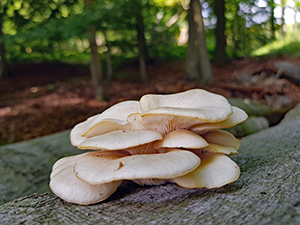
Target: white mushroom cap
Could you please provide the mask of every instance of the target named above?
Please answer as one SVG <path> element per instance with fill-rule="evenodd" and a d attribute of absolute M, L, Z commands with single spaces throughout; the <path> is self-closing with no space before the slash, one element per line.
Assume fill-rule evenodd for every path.
<path fill-rule="evenodd" d="M 182 187 L 189 188 L 200 188 L 204 187 L 209 188 L 217 188 L 233 182 L 238 179 L 240 174 L 240 170 L 236 163 L 226 156 L 222 154 L 204 153 L 200 155 L 201 160 L 201 164 L 196 169 L 189 173 L 183 176 L 171 179 L 177 184 Z"/>
<path fill-rule="evenodd" d="M 75 126 L 71 131 L 70 138 L 72 145 L 77 146 L 83 141 L 90 137 L 98 135 L 109 132 L 115 130 L 127 129 L 130 125 L 126 120 L 127 116 L 133 113 L 142 112 L 138 101 L 124 101 L 126 102 L 121 102 L 107 109 L 100 114 L 95 115 L 80 123 Z"/>
<path fill-rule="evenodd" d="M 134 147 L 146 144 L 155 141 L 164 139 L 160 133 L 150 130 L 118 130 L 112 132 L 93 137 L 86 140 L 81 143 L 78 147 L 80 149 L 87 149 L 100 150 L 98 149 L 107 150 L 120 150 Z"/>
<path fill-rule="evenodd" d="M 152 129 L 164 134 L 174 130 L 185 129 L 195 125 L 210 122 L 218 122 L 226 120 L 232 113 L 232 108 L 227 99 L 222 96 L 210 93 L 204 90 L 196 89 L 176 94 L 168 95 L 146 95 L 141 98 L 140 103 L 143 113 L 141 123 L 148 129 Z"/>
<path fill-rule="evenodd" d="M 202 121 L 209 121 L 213 122 L 222 121 L 229 117 L 232 113 L 232 109 L 226 98 L 220 95 L 215 94 L 199 89 L 191 90 L 175 94 L 167 95 L 144 95 L 140 100 L 140 104 L 144 114 L 169 114 L 179 116 L 188 117 L 192 117 L 198 119 Z"/>
<path fill-rule="evenodd" d="M 168 179 L 186 174 L 197 168 L 200 163 L 200 158 L 192 152 L 188 151 L 174 149 L 166 153 L 160 154 L 144 154 L 125 157 L 113 160 L 102 155 L 98 156 L 102 152 L 92 152 L 79 159 L 74 168 L 77 177 L 90 184 L 101 184 L 119 180 L 149 179 L 153 178 L 160 179 Z"/>
<path fill-rule="evenodd" d="M 87 137 L 82 137 L 82 134 L 85 129 L 92 124 L 92 122 L 100 115 L 95 115 L 89 118 L 85 121 L 78 124 L 71 130 L 70 137 L 71 144 L 74 146 L 78 146 L 81 142 L 87 139 Z"/>
<path fill-rule="evenodd" d="M 107 133 L 118 130 L 127 130 L 131 128 L 132 127 L 130 123 L 127 122 L 129 121 L 124 121 L 116 119 L 103 119 L 103 120 L 96 122 L 98 121 L 95 121 L 86 129 L 82 135 L 83 138 L 89 138 L 93 137 Z"/>
<path fill-rule="evenodd" d="M 53 171 L 51 174 L 50 187 L 53 192 L 58 196 L 64 200 L 68 202 L 80 204 L 85 205 L 91 204 L 105 200 L 107 198 L 116 191 L 117 187 L 121 184 L 122 181 L 116 181 L 109 183 L 98 185 L 91 185 L 85 182 L 78 179 L 75 175 L 73 171 L 74 164 L 85 154 L 74 156 L 64 158 L 56 162 L 53 167 Z"/>
<path fill-rule="evenodd" d="M 186 130 L 178 130 L 171 132 L 164 136 L 164 140 L 156 141 L 153 146 L 157 149 L 162 148 L 178 148 L 193 149 L 197 149 L 202 148 L 208 146 L 208 144 L 205 139 L 204 139 L 200 136 L 190 131 Z"/>
<path fill-rule="evenodd" d="M 233 110 L 233 114 L 227 119 L 223 121 L 215 123 L 207 123 L 196 125 L 190 128 L 190 130 L 199 134 L 202 134 L 208 131 L 232 127 L 246 120 L 248 116 L 247 115 L 243 110 L 233 106 L 232 108 Z"/>
<path fill-rule="evenodd" d="M 124 101 L 126 102 L 121 102 L 109 108 L 97 116 L 89 125 L 86 129 L 82 131 L 82 136 L 89 137 L 87 138 L 91 137 L 105 133 L 118 129 L 124 129 L 124 126 L 129 123 L 127 121 L 127 117 L 131 114 L 136 113 L 140 113 L 141 109 L 138 101 Z"/>
<path fill-rule="evenodd" d="M 82 135 L 81 139 L 84 140 L 88 139 L 88 138 L 96 136 L 107 133 L 118 130 L 140 130 L 145 129 L 143 125 L 140 122 L 141 118 L 141 114 L 139 113 L 133 113 L 129 115 L 128 116 L 126 121 L 124 121 L 116 119 L 104 119 L 98 122 L 97 123 L 93 128 L 89 129 L 89 126 L 88 128 L 84 130 L 88 130 L 87 132 Z M 93 123 L 91 123 L 90 127 L 92 127 L 96 122 L 96 121 Z"/>

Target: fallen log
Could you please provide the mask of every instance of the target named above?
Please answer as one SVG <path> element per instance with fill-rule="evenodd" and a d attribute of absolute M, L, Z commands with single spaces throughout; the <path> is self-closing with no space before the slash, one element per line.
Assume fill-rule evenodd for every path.
<path fill-rule="evenodd" d="M 300 67 L 298 66 L 296 66 L 291 63 L 287 62 L 284 62 L 280 61 L 282 62 L 277 62 L 275 63 L 275 67 L 279 69 L 278 74 L 277 72 L 277 77 L 281 77 L 280 76 L 294 83 L 299 86 L 300 84 Z"/>
<path fill-rule="evenodd" d="M 299 120 L 293 120 L 259 132 L 242 139 L 239 154 L 231 158 L 241 167 L 241 176 L 237 181 L 218 189 L 209 190 L 205 189 L 185 189 L 173 184 L 168 184 L 159 186 L 143 187 L 130 183 L 125 182 L 110 198 L 103 202 L 94 205 L 84 206 L 67 203 L 50 193 L 40 195 L 35 194 L 12 201 L 0 206 L 0 218 L 1 224 L 81 224 L 218 224 L 300 224 L 300 201 L 299 197 L 300 175 L 300 143 Z"/>

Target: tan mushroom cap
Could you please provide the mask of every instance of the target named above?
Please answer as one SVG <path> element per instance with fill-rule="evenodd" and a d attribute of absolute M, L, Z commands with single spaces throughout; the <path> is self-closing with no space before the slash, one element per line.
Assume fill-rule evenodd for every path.
<path fill-rule="evenodd" d="M 121 102 L 109 108 L 102 113 L 98 115 L 98 117 L 94 120 L 92 122 L 86 129 L 82 131 L 82 136 L 87 137 L 91 137 L 112 131 L 116 129 L 126 129 L 122 126 L 128 125 L 127 118 L 130 114 L 137 113 L 141 113 L 141 109 L 138 101 L 124 101 L 126 102 Z"/>
<path fill-rule="evenodd" d="M 204 187 L 209 188 L 218 188 L 225 185 L 233 182 L 238 179 L 240 174 L 240 170 L 236 163 L 226 156 L 222 154 L 204 153 L 200 155 L 201 160 L 201 164 L 196 169 L 189 173 L 183 176 L 171 179 L 177 184 L 182 187 L 189 188 L 200 188 Z"/>
<path fill-rule="evenodd" d="M 231 133 L 223 130 L 214 130 L 201 135 L 208 143 L 231 147 L 235 149 L 236 150 L 238 150 L 240 146 L 240 144 L 239 140 L 234 137 Z"/>
<path fill-rule="evenodd" d="M 144 114 L 142 117 L 155 114 L 180 116 L 193 118 L 205 122 L 217 122 L 222 121 L 228 118 L 232 113 L 232 109 L 226 98 L 220 95 L 215 94 L 199 89 L 195 89 L 175 94 L 165 95 L 144 95 L 140 100 L 140 105 Z"/>
<path fill-rule="evenodd" d="M 68 202 L 80 204 L 85 205 L 91 204 L 105 200 L 107 198 L 116 191 L 117 187 L 121 184 L 122 181 L 117 181 L 109 183 L 98 185 L 91 185 L 85 182 L 78 179 L 75 175 L 73 171 L 74 164 L 85 154 L 80 155 L 67 157 L 57 161 L 57 162 L 53 167 L 53 171 L 51 174 L 50 187 L 53 192 L 58 196 L 64 200 Z"/>
<path fill-rule="evenodd" d="M 79 149 L 106 150 L 118 150 L 130 148 L 137 146 L 143 145 L 151 142 L 164 139 L 160 133 L 150 130 L 118 130 L 112 132 L 93 137 L 86 140 L 81 143 L 78 147 Z"/>
<path fill-rule="evenodd" d="M 238 150 L 230 146 L 227 146 L 215 144 L 209 144 L 209 145 L 201 149 L 193 150 L 192 151 L 197 154 L 204 153 L 202 152 L 207 152 L 222 153 L 228 155 L 234 155 L 238 154 Z"/>
<path fill-rule="evenodd" d="M 202 134 L 208 131 L 232 127 L 246 120 L 248 116 L 247 115 L 243 110 L 233 106 L 232 108 L 233 110 L 233 114 L 227 119 L 223 121 L 215 123 L 205 123 L 197 125 L 194 126 L 189 129 L 199 134 Z"/>
<path fill-rule="evenodd" d="M 209 144 L 209 145 L 201 149 L 195 150 L 192 151 L 197 154 L 203 152 L 208 152 L 223 153 L 229 155 L 233 155 L 238 154 L 238 150 L 240 146 L 240 142 L 230 133 L 226 131 L 220 130 L 213 130 L 202 135 L 202 136 Z"/>
<path fill-rule="evenodd" d="M 163 179 L 168 179 L 174 177 L 181 176 L 190 172 L 196 168 L 200 163 L 200 158 L 192 152 L 188 151 L 174 149 L 166 153 L 160 154 L 146 154 L 124 157 L 114 160 L 105 156 L 99 156 L 100 152 L 93 152 L 82 157 L 76 164 L 74 168 L 77 177 L 90 184 L 101 184 L 119 180 L 152 179 L 150 178 Z"/>
<path fill-rule="evenodd" d="M 190 131 L 186 130 L 177 130 L 172 132 L 171 132 L 164 136 L 164 139 L 159 141 L 155 142 L 153 146 L 157 149 L 162 148 L 178 148 L 195 149 L 202 148 L 208 146 L 208 144 L 205 139 L 204 139 L 200 136 Z"/>

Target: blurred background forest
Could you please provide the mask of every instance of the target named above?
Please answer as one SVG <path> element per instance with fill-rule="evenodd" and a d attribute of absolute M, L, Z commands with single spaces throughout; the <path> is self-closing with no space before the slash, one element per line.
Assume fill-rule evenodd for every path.
<path fill-rule="evenodd" d="M 266 96 L 285 95 L 293 106 L 300 101 L 299 81 L 279 79 L 278 68 L 275 64 L 279 61 L 287 61 L 300 66 L 300 0 L 294 0 L 113 0 L 0 0 L 0 144 L 4 144 L 24 140 L 70 128 L 79 122 L 119 101 L 129 99 L 139 99 L 144 93 L 171 93 L 201 87 L 228 97 L 237 97 L 266 100 Z"/>

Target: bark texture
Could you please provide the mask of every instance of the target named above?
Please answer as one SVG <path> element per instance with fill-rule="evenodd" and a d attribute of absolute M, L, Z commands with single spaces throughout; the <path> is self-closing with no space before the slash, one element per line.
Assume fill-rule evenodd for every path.
<path fill-rule="evenodd" d="M 241 167 L 241 176 L 237 181 L 218 189 L 185 189 L 173 184 L 148 187 L 142 187 L 126 181 L 120 186 L 115 194 L 105 201 L 94 205 L 83 206 L 66 203 L 51 193 L 39 195 L 35 194 L 15 200 L 0 206 L 0 218 L 1 224 L 123 224 L 258 224 L 300 224 L 300 200 L 299 196 L 300 190 L 300 134 L 299 130 L 300 120 L 296 118 L 275 126 L 246 137 L 242 139 L 239 154 L 231 158 Z M 22 161 L 15 163 L 11 167 L 18 165 Z M 47 148 L 51 151 L 51 145 Z"/>
<path fill-rule="evenodd" d="M 71 145 L 69 139 L 70 131 L 64 131 L 51 135 L 19 143 L 2 146 L 0 148 L 0 204 L 10 201 L 16 198 L 34 193 L 38 193 L 41 194 L 47 191 L 50 191 L 48 184 L 52 166 L 57 159 L 74 154 L 83 153 Z"/>

